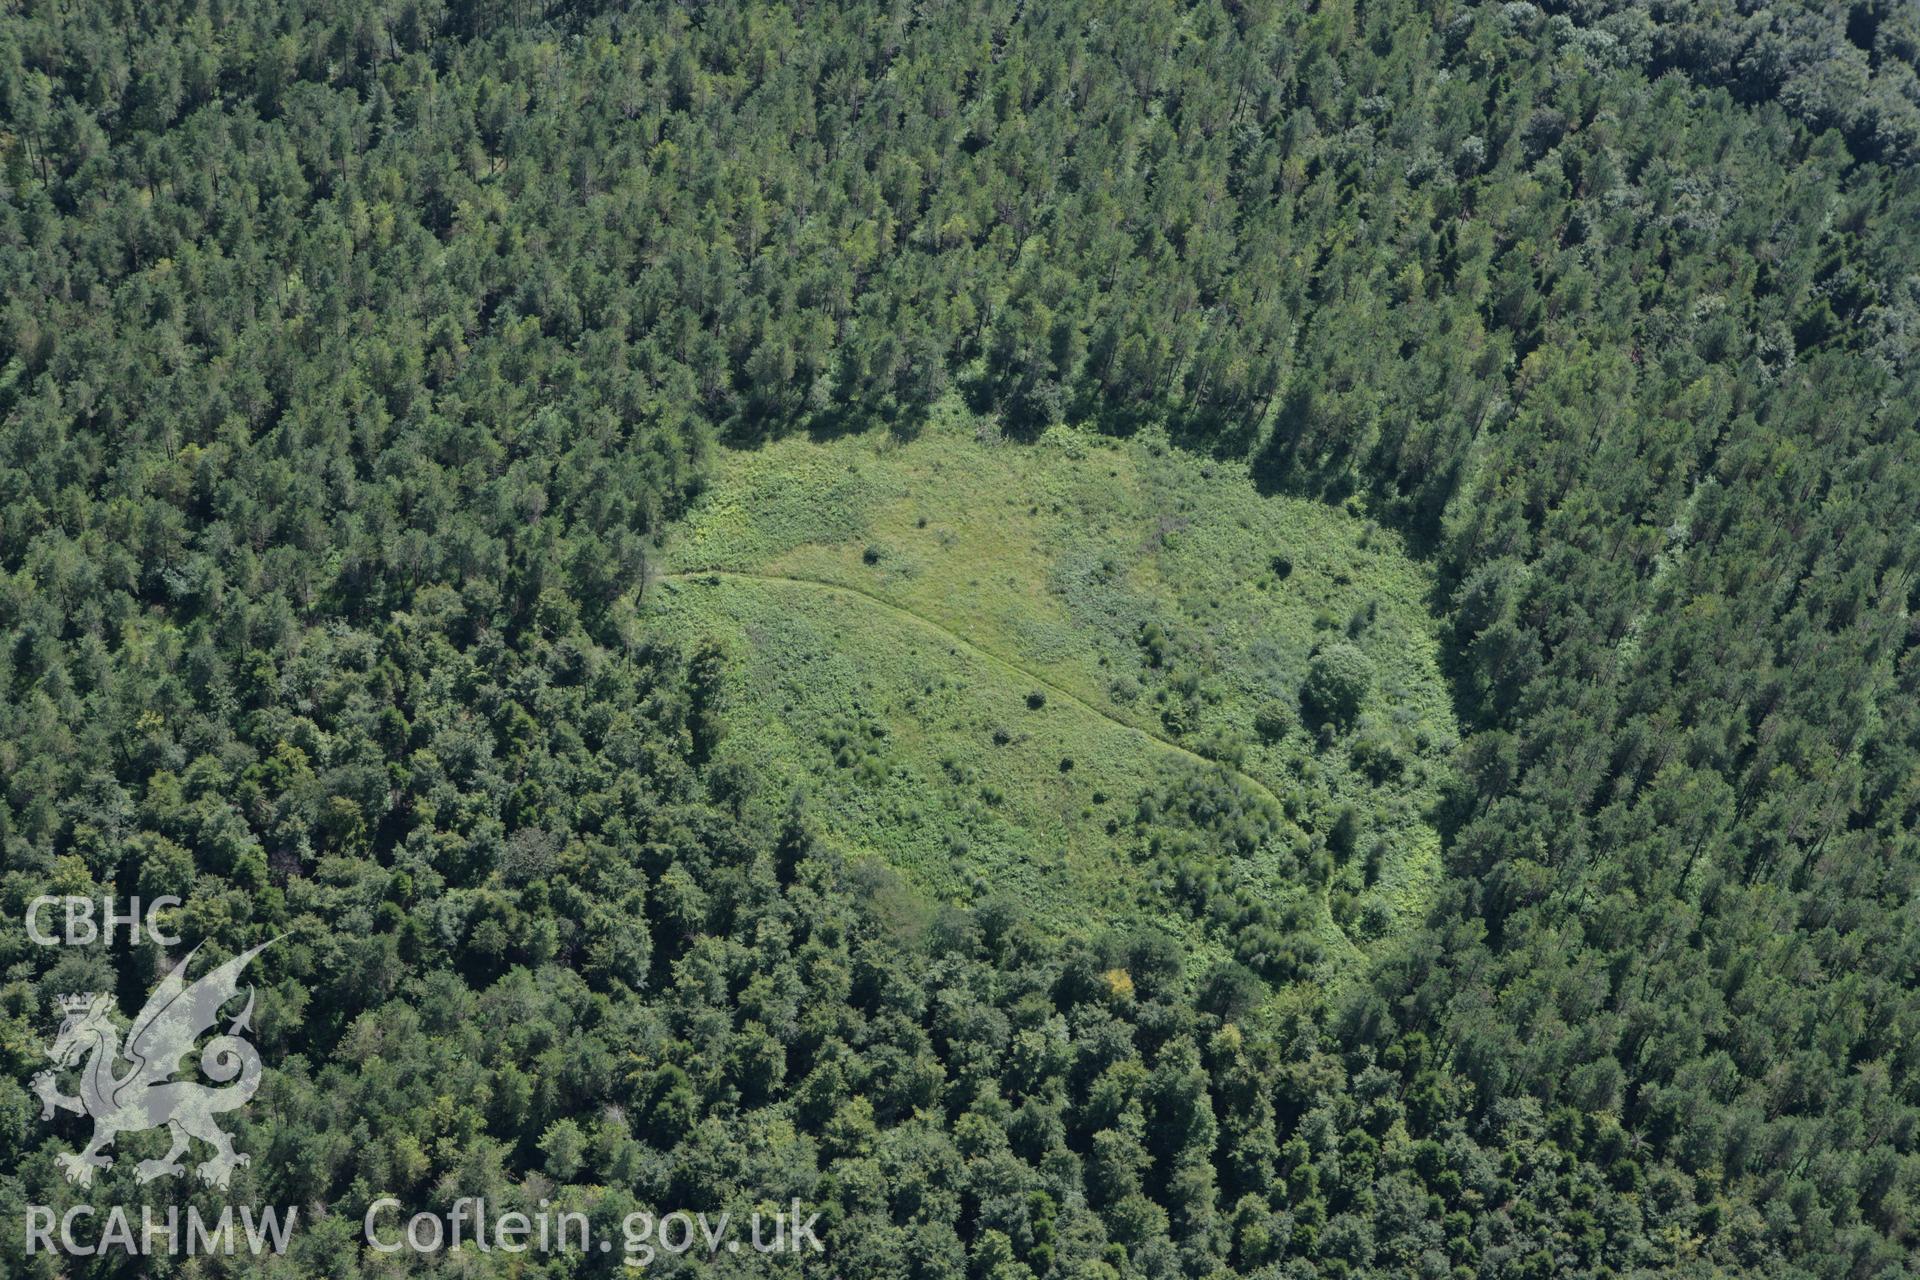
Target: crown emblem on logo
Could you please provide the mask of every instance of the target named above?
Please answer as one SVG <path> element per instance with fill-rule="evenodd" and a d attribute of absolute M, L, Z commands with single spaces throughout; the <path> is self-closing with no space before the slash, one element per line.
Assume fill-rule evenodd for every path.
<path fill-rule="evenodd" d="M 85 1012 L 90 1006 L 94 998 L 93 993 L 59 994 L 58 1001 L 63 1012 L 69 1014 Z"/>

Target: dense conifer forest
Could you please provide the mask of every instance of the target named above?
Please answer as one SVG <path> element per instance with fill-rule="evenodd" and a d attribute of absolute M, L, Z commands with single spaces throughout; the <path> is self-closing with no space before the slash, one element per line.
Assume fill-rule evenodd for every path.
<path fill-rule="evenodd" d="M 533 0 L 9 0 L 0 22 L 0 1269 L 22 1277 L 625 1275 L 623 1253 L 377 1252 L 361 1231 L 370 1204 L 574 1208 L 615 1239 L 631 1212 L 817 1209 L 825 1254 L 662 1254 L 649 1271 L 881 1280 L 1197 1280 L 1367 1277 L 1914 1276 L 1920 1259 L 1920 8 L 1893 0 L 1514 0 L 550 3 Z M 226 1188 L 135 1174 L 167 1138 L 129 1132 L 85 1181 L 64 1162 L 90 1129 L 35 1095 L 66 992 L 111 992 L 122 1027 L 188 950 L 223 959 L 274 939 L 249 969 L 261 1091 L 223 1122 L 249 1160 Z M 198 1259 L 29 1251 L 30 1207 L 298 1205 L 285 1255 Z M 40 946 L 25 923 L 36 896 L 179 897 L 164 920 L 182 942 Z"/>

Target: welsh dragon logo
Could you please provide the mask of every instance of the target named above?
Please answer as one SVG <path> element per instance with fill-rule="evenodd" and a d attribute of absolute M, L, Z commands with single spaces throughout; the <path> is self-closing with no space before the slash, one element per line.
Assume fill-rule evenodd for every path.
<path fill-rule="evenodd" d="M 163 1158 L 140 1161 L 136 1175 L 142 1183 L 183 1172 L 180 1160 L 195 1137 L 215 1150 L 213 1157 L 197 1165 L 197 1176 L 214 1187 L 227 1188 L 234 1168 L 249 1163 L 214 1119 L 245 1104 L 257 1092 L 263 1069 L 257 1049 L 241 1034 L 249 1030 L 254 1000 L 250 987 L 246 1007 L 231 1020 L 225 1033 L 209 1039 L 200 1057 L 201 1072 L 224 1088 L 173 1079 L 182 1058 L 217 1021 L 222 1007 L 238 995 L 241 970 L 272 941 L 235 956 L 189 985 L 184 976 L 199 947 L 182 960 L 153 993 L 130 1027 L 124 1048 L 111 1018 L 112 997 L 100 992 L 59 997 L 64 1019 L 48 1054 L 59 1066 L 35 1076 L 32 1087 L 43 1104 L 42 1119 L 51 1119 L 57 1109 L 90 1116 L 95 1123 L 91 1141 L 79 1152 L 57 1157 L 69 1182 L 90 1187 L 95 1168 L 110 1167 L 112 1158 L 102 1153 L 120 1134 L 167 1126 L 173 1145 Z M 81 1065 L 78 1097 L 58 1093 L 57 1072 Z"/>

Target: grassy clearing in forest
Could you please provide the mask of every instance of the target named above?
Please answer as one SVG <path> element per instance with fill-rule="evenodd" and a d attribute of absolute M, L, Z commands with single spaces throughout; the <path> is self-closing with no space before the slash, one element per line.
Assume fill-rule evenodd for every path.
<path fill-rule="evenodd" d="M 652 625 L 688 644 L 719 643 L 731 667 L 728 747 L 810 789 L 830 838 L 880 855 L 944 897 L 1011 888 L 1054 926 L 1078 932 L 1154 909 L 1137 814 L 1141 799 L 1177 774 L 1221 768 L 1262 807 L 1285 809 L 1265 849 L 1236 857 L 1237 869 L 1275 899 L 1307 893 L 1326 939 L 1365 942 L 1392 932 L 1421 909 L 1437 871 L 1437 837 L 1422 819 L 1454 735 L 1421 573 L 1391 534 L 1343 508 L 1256 493 L 1243 466 L 1191 457 L 1148 435 L 1124 440 L 1058 427 L 1031 444 L 1007 442 L 954 408 L 914 438 L 793 439 L 720 457 L 711 486 L 668 544 L 646 607 Z M 1316 651 L 1334 649 L 1372 674 L 1355 716 L 1334 726 L 1300 696 Z"/>

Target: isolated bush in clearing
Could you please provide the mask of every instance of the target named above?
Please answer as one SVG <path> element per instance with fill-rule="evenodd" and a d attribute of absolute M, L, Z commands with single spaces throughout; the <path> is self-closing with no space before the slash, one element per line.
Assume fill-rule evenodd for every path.
<path fill-rule="evenodd" d="M 1276 699 L 1263 703 L 1256 712 L 1254 718 L 1254 728 L 1263 741 L 1273 743 L 1283 738 L 1292 726 L 1294 717 L 1291 708 L 1285 703 Z"/>
<path fill-rule="evenodd" d="M 1353 645 L 1337 643 L 1324 648 L 1312 658 L 1301 694 L 1303 705 L 1318 717 L 1343 725 L 1352 722 L 1372 684 L 1375 673 L 1371 661 Z"/>

